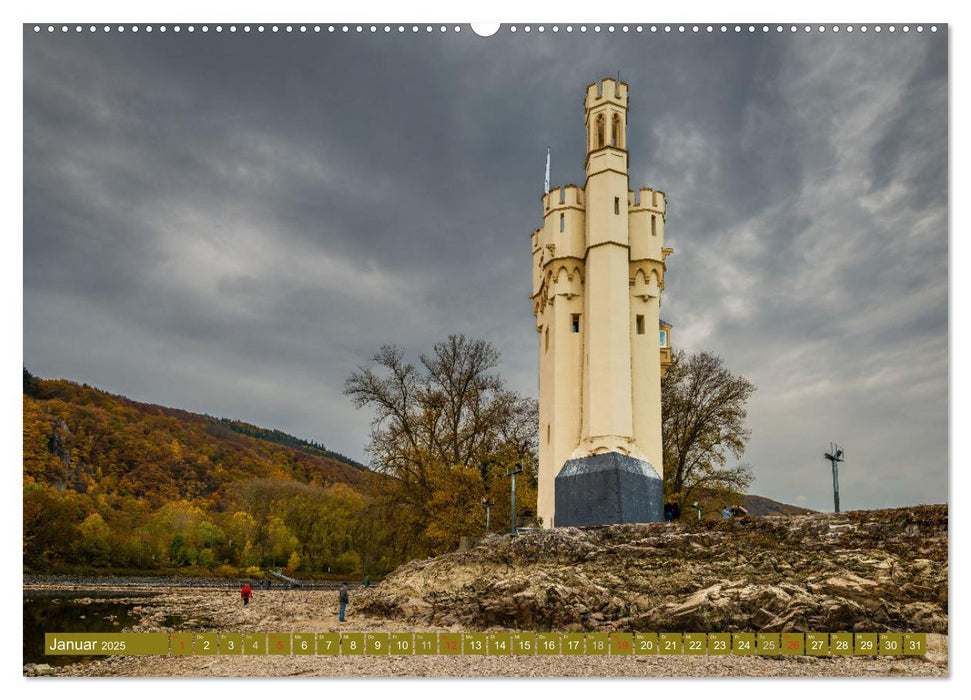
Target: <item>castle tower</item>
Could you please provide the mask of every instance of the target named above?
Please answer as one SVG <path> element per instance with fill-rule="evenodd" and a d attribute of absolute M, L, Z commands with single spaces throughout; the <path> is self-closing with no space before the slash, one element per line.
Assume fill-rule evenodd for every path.
<path fill-rule="evenodd" d="M 533 272 L 532 297 L 540 340 L 539 479 L 538 513 L 545 527 L 655 521 L 663 518 L 660 382 L 662 363 L 670 363 L 669 326 L 660 331 L 659 304 L 668 249 L 663 247 L 666 202 L 664 192 L 644 188 L 636 192 L 628 189 L 628 153 L 627 148 L 628 84 L 607 78 L 588 86 L 585 99 L 586 149 L 586 181 L 583 189 L 572 185 L 553 189 L 543 197 L 544 225 L 532 234 Z"/>

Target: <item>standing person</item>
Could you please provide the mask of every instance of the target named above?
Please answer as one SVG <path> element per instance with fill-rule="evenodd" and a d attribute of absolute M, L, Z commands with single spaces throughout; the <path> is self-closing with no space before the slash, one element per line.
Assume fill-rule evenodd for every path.
<path fill-rule="evenodd" d="M 345 622 L 345 612 L 349 599 L 346 585 L 342 583 L 339 592 L 339 622 Z"/>
<path fill-rule="evenodd" d="M 243 601 L 244 606 L 248 605 L 250 599 L 253 595 L 253 592 L 251 588 L 248 584 L 244 583 L 241 589 L 240 594 Z"/>
<path fill-rule="evenodd" d="M 724 519 L 728 519 L 732 517 L 732 515 L 731 511 L 728 506 L 725 506 L 722 511 L 722 518 Z"/>

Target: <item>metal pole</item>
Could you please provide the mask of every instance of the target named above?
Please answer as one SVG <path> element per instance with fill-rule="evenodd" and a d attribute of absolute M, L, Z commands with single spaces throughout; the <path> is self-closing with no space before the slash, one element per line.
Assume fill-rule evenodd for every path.
<path fill-rule="evenodd" d="M 482 506 L 486 509 L 486 526 L 487 532 L 491 532 L 491 508 L 493 505 L 487 497 L 483 497 L 481 501 Z"/>
<path fill-rule="evenodd" d="M 516 511 L 515 498 L 516 494 L 515 489 L 516 474 L 514 471 L 511 476 L 511 535 L 516 536 L 516 520 L 515 509 Z"/>
<path fill-rule="evenodd" d="M 516 462 L 514 469 L 507 472 L 507 476 L 511 476 L 511 535 L 514 536 L 517 534 L 516 526 L 515 485 L 515 478 L 517 474 L 523 473 L 523 466 L 521 462 Z"/>
<path fill-rule="evenodd" d="M 835 458 L 832 462 L 834 494 L 834 504 L 836 513 L 840 512 L 839 496 L 838 473 L 838 462 Z"/>
<path fill-rule="evenodd" d="M 834 513 L 840 513 L 839 494 L 838 471 L 838 463 L 843 461 L 843 451 L 838 444 L 831 443 L 831 451 L 823 456 L 831 462 L 833 477 L 834 503 Z"/>

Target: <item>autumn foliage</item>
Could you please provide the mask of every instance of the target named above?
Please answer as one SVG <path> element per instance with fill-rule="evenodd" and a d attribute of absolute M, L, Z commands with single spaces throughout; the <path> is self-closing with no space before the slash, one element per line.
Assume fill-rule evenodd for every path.
<path fill-rule="evenodd" d="M 149 570 L 189 567 L 231 575 L 248 567 L 277 567 L 309 573 L 382 572 L 397 564 L 377 550 L 376 524 L 365 517 L 378 476 L 354 463 L 340 460 L 320 446 L 244 424 L 133 401 L 64 380 L 40 380 L 25 371 L 23 404 L 24 566 L 32 571 L 103 567 Z"/>

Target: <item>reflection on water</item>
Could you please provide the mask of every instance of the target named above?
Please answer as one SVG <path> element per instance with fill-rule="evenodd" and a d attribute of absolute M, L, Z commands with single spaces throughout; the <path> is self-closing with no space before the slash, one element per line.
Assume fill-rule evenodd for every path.
<path fill-rule="evenodd" d="M 134 597 L 129 593 L 119 594 L 71 591 L 66 596 L 63 591 L 32 591 L 24 593 L 23 606 L 23 663 L 44 663 L 54 666 L 61 666 L 98 657 L 84 656 L 45 656 L 44 651 L 44 632 L 78 633 L 83 632 L 120 632 L 138 622 L 138 618 L 132 614 L 132 608 L 139 603 L 129 600 Z M 77 598 L 97 596 L 98 600 L 81 604 Z M 110 600 L 123 595 L 126 601 Z M 146 598 L 151 595 L 138 596 Z"/>

